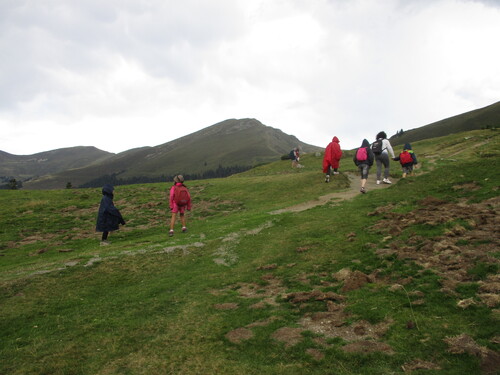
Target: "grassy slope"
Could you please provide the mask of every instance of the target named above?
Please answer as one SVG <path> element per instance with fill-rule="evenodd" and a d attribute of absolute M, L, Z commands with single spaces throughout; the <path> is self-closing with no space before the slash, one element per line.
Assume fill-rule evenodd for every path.
<path fill-rule="evenodd" d="M 399 136 L 393 136 L 391 139 L 392 144 L 398 144 L 402 146 L 406 143 L 412 143 L 416 141 L 444 136 L 448 135 L 451 132 L 455 133 L 490 128 L 498 128 L 500 121 L 500 101 L 486 107 L 471 111 L 462 114 L 438 121 L 434 123 L 410 130 L 405 130 L 403 134 Z"/>
<path fill-rule="evenodd" d="M 300 142 L 293 136 L 287 135 L 280 131 L 266 126 L 253 119 L 243 119 L 239 120 L 227 120 L 170 142 L 154 147 L 144 147 L 126 151 L 116 155 L 103 162 L 77 169 L 66 170 L 54 175 L 49 175 L 27 183 L 23 186 L 28 189 L 52 189 L 63 188 L 69 180 L 75 186 L 80 186 L 104 175 L 117 174 L 120 179 L 126 179 L 136 177 L 149 177 L 172 176 L 181 172 L 185 174 L 200 174 L 217 169 L 221 165 L 225 167 L 241 166 L 250 167 L 265 162 L 276 160 L 282 155 L 289 152 L 292 147 L 299 145 L 307 152 L 320 150 L 320 148 Z"/>
<path fill-rule="evenodd" d="M 457 285 L 455 297 L 441 292 L 440 277 L 432 270 L 421 271 L 412 261 L 394 256 L 378 257 L 375 250 L 387 248 L 386 242 L 402 245 L 409 235 L 407 230 L 389 240 L 386 234 L 368 228 L 386 219 L 379 215 L 366 215 L 381 207 L 390 207 L 394 214 L 418 209 L 422 199 L 431 196 L 453 203 L 462 199 L 472 203 L 498 196 L 499 174 L 492 166 L 497 165 L 499 145 L 497 131 L 478 131 L 414 143 L 422 167 L 416 177 L 336 205 L 331 204 L 294 214 L 271 215 L 267 212 L 309 200 L 346 186 L 347 179 L 343 174 L 331 184 L 322 183 L 321 159 L 308 154 L 302 161 L 306 168 L 292 171 L 288 160 L 273 163 L 230 178 L 189 182 L 195 206 L 189 217 L 190 233 L 167 238 L 165 183 L 117 187 L 115 202 L 127 220 L 127 226 L 110 236 L 114 244 L 100 248 L 93 227 L 100 196 L 99 189 L 47 191 L 0 191 L 0 317 L 0 374 L 153 374 L 157 373 L 194 374 L 327 374 L 369 374 L 402 373 L 401 366 L 419 358 L 440 366 L 443 372 L 430 370 L 425 373 L 478 373 L 481 361 L 473 355 L 448 353 L 444 339 L 466 333 L 484 347 L 499 350 L 498 344 L 492 342 L 498 322 L 493 310 L 480 303 L 461 310 L 456 301 L 472 297 L 480 282 L 498 269 L 498 250 L 472 281 Z M 299 344 L 286 346 L 272 337 L 281 327 L 297 328 L 306 314 L 325 311 L 325 301 L 293 304 L 279 295 L 316 289 L 338 293 L 346 298 L 346 328 L 364 321 L 374 324 L 390 321 L 390 327 L 378 341 L 389 344 L 395 354 L 350 354 L 341 350 L 349 341 L 333 337 L 318 342 L 318 332 L 302 331 Z M 382 277 L 360 289 L 344 292 L 333 274 L 345 268 L 369 274 L 376 270 Z M 406 279 L 405 290 L 423 292 L 425 301 L 422 305 L 407 303 L 411 296 L 401 291 L 390 291 L 391 286 Z M 443 233 L 453 222 L 431 227 L 415 225 L 408 230 L 430 237 Z M 225 335 L 240 327 L 252 332 L 254 336 L 235 345 Z M 250 307 L 271 294 L 278 302 L 257 309 Z M 343 171 L 354 170 L 348 152 L 340 167 Z M 309 349 L 320 351 L 325 357 L 314 359 Z M 464 184 L 474 184 L 475 189 L 453 189 Z M 407 329 L 407 321 L 417 322 L 418 329 Z M 399 166 L 393 163 L 392 174 L 399 175 Z M 266 271 L 259 267 L 273 264 L 277 266 Z M 263 321 L 267 323 L 247 328 L 252 323 Z"/>

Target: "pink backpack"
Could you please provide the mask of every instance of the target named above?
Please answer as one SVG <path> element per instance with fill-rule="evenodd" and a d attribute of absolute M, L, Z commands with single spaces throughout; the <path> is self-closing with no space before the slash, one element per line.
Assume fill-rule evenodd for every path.
<path fill-rule="evenodd" d="M 368 158 L 367 150 L 366 147 L 362 147 L 358 149 L 356 153 L 356 160 L 359 161 L 366 161 Z"/>

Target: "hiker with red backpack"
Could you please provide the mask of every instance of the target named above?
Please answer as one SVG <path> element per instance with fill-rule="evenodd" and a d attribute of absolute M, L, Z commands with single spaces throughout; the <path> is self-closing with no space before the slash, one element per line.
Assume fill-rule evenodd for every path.
<path fill-rule="evenodd" d="M 377 134 L 376 140 L 371 147 L 374 154 L 377 167 L 377 184 L 381 184 L 382 166 L 384 167 L 384 177 L 382 182 L 386 184 L 391 184 L 391 181 L 389 179 L 390 166 L 389 153 L 391 158 L 394 159 L 395 157 L 393 149 L 387 137 L 386 133 L 382 131 Z"/>
<path fill-rule="evenodd" d="M 323 173 L 325 173 L 325 181 L 326 183 L 330 182 L 331 169 L 333 169 L 333 174 L 335 175 L 339 174 L 338 169 L 340 160 L 342 156 L 342 152 L 339 144 L 339 140 L 335 135 L 331 141 L 327 146 L 325 150 L 323 161 Z"/>
<path fill-rule="evenodd" d="M 361 175 L 361 185 L 360 192 L 364 194 L 366 190 L 365 186 L 368 178 L 368 173 L 370 168 L 373 164 L 374 160 L 374 155 L 371 149 L 370 144 L 368 140 L 364 139 L 360 148 L 358 148 L 353 158 L 355 165 L 359 168 Z"/>
<path fill-rule="evenodd" d="M 404 146 L 403 151 L 399 154 L 400 155 L 392 160 L 396 161 L 400 161 L 402 168 L 403 173 L 402 176 L 404 179 L 408 175 L 413 175 L 413 169 L 414 165 L 418 164 L 417 158 L 415 154 L 412 149 L 411 144 L 407 143 Z"/>
<path fill-rule="evenodd" d="M 177 215 L 179 213 L 182 226 L 182 231 L 183 233 L 187 232 L 185 210 L 191 211 L 191 199 L 188 188 L 184 184 L 184 177 L 181 175 L 176 175 L 174 178 L 174 183 L 170 190 L 169 197 L 171 213 L 172 213 L 170 224 L 170 228 L 169 235 L 171 238 L 174 234 L 174 227 Z"/>

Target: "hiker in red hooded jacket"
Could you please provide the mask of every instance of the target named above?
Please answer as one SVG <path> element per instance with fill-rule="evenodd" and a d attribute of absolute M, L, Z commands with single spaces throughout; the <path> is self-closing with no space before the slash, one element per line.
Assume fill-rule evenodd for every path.
<path fill-rule="evenodd" d="M 339 140 L 335 135 L 332 140 L 328 145 L 325 150 L 323 162 L 323 173 L 325 173 L 325 181 L 327 184 L 330 180 L 331 170 L 333 167 L 333 174 L 339 174 L 338 169 L 340 160 L 342 156 L 342 152 L 339 144 Z"/>

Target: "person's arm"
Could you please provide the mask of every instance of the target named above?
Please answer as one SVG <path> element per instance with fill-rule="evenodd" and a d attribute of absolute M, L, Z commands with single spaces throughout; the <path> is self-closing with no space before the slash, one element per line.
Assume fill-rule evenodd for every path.
<path fill-rule="evenodd" d="M 383 141 L 386 143 L 386 148 L 388 151 L 390 155 L 394 160 L 395 156 L 395 155 L 392 147 L 389 141 L 389 140 L 388 141 L 387 139 Z"/>
<path fill-rule="evenodd" d="M 175 185 L 173 185 L 170 190 L 169 195 L 169 206 L 171 210 L 174 206 L 174 195 Z"/>

